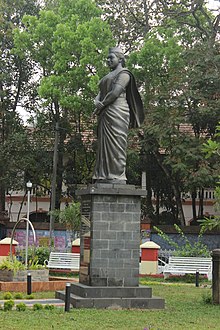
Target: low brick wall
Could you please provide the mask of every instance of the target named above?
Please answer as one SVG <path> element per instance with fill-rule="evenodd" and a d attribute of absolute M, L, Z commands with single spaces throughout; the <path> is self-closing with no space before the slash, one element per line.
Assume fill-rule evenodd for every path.
<path fill-rule="evenodd" d="M 64 290 L 67 282 L 71 282 L 68 280 L 60 280 L 58 281 L 36 282 L 33 282 L 32 285 L 32 292 L 38 292 L 49 291 Z M 27 283 L 25 282 L 0 282 L 0 291 L 7 292 L 27 292 Z"/>
<path fill-rule="evenodd" d="M 13 271 L 7 270 L 0 270 L 0 282 L 26 282 L 27 280 L 27 274 L 30 273 L 32 282 L 44 282 L 49 281 L 49 270 L 47 269 L 41 269 L 37 270 L 20 270 L 14 273 Z"/>

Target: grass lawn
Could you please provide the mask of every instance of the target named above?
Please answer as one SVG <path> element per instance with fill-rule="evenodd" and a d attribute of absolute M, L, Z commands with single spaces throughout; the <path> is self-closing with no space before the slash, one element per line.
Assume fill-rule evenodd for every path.
<path fill-rule="evenodd" d="M 211 293 L 211 289 L 201 287 L 197 288 L 192 284 L 174 283 L 164 284 L 155 282 L 149 283 L 153 290 L 153 295 L 165 298 L 166 302 L 166 306 L 165 310 L 106 310 L 84 309 L 71 309 L 70 313 L 65 313 L 63 308 L 56 308 L 51 311 L 46 310 L 34 311 L 30 309 L 23 312 L 13 311 L 5 312 L 0 310 L 0 329 L 15 330 L 38 330 L 42 328 L 45 330 L 49 329 L 60 330 L 94 330 L 148 330 L 175 330 L 182 329 L 187 330 L 220 329 L 220 306 L 208 304 L 204 303 L 203 296 Z M 147 284 L 146 280 L 142 279 L 141 282 Z M 37 294 L 33 295 L 38 298 Z"/>

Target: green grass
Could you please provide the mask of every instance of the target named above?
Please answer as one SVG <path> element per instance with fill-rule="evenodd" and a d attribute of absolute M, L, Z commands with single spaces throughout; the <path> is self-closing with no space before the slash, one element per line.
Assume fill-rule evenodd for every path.
<path fill-rule="evenodd" d="M 32 293 L 32 295 L 34 298 L 35 299 L 40 299 L 55 298 L 55 294 L 54 291 L 51 291 L 47 292 L 36 292 Z M 5 292 L 0 292 L 0 300 L 3 300 L 4 298 Z M 16 294 L 18 294 L 18 292 L 10 292 L 12 293 L 12 297 L 14 297 L 11 299 L 15 299 Z M 25 293 L 21 293 L 23 297 L 23 299 L 26 299 L 27 298 L 27 294 Z"/>
<path fill-rule="evenodd" d="M 38 330 L 43 326 L 44 330 L 54 329 L 65 330 L 122 330 L 142 330 L 146 329 L 155 330 L 177 330 L 182 329 L 187 330 L 220 329 L 220 305 L 204 304 L 203 295 L 211 293 L 211 289 L 201 287 L 197 288 L 193 285 L 189 284 L 180 283 L 165 284 L 153 282 L 149 285 L 153 288 L 153 295 L 165 298 L 166 302 L 166 306 L 165 310 L 106 310 L 84 309 L 71 309 L 70 313 L 65 313 L 63 308 L 56 308 L 50 311 L 46 310 L 34 311 L 30 309 L 23 312 L 15 311 L 4 312 L 0 310 L 0 329 L 15 330 Z"/>

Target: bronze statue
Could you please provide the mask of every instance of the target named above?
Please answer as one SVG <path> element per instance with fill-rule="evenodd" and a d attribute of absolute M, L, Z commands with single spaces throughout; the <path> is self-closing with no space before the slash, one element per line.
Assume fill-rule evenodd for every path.
<path fill-rule="evenodd" d="M 98 117 L 98 124 L 97 135 L 98 145 L 95 165 L 93 179 L 97 182 L 119 183 L 124 184 L 126 183 L 126 176 L 125 172 L 126 164 L 126 154 L 128 129 L 140 126 L 144 119 L 143 105 L 138 91 L 136 85 L 134 77 L 130 71 L 124 67 L 125 62 L 123 53 L 121 49 L 117 47 L 111 49 L 110 47 L 107 62 L 111 72 L 102 78 L 99 83 L 99 87 L 100 91 L 94 101 L 96 109 L 94 112 Z"/>

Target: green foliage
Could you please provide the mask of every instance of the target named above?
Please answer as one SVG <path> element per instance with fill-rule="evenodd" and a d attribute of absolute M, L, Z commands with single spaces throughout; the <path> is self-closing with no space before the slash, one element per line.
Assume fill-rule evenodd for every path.
<path fill-rule="evenodd" d="M 93 107 L 93 98 L 98 89 L 96 84 L 106 69 L 103 64 L 109 45 L 115 44 L 108 24 L 102 18 L 100 9 L 96 6 L 95 2 L 90 0 L 83 0 L 69 1 L 59 0 L 43 7 L 39 14 L 35 16 L 28 15 L 24 17 L 21 28 L 14 30 L 14 39 L 15 45 L 13 52 L 20 58 L 34 62 L 39 69 L 36 79 L 37 89 L 37 96 L 44 105 L 35 109 L 36 117 L 34 124 L 42 145 L 42 135 L 44 135 L 43 143 L 48 145 L 48 149 L 51 150 L 52 135 L 56 122 L 60 127 L 58 133 L 59 137 L 57 183 L 56 208 L 59 209 L 62 181 L 65 180 L 71 191 L 73 183 L 86 182 L 91 178 L 91 169 L 94 159 L 91 139 L 80 148 L 68 149 L 67 141 L 77 141 L 78 135 L 85 131 L 93 131 L 94 122 L 91 118 Z M 35 146 L 36 156 L 41 158 L 40 149 Z M 47 155 L 47 161 L 45 165 L 47 171 L 50 163 Z M 81 141 L 85 142 L 85 138 L 81 135 Z M 39 174 L 47 176 L 38 170 Z M 63 160 L 65 152 L 65 163 Z"/>
<path fill-rule="evenodd" d="M 0 7 L 0 19 L 1 23 L 0 44 L 0 66 L 1 70 L 0 77 L 1 82 L 0 91 L 1 100 L 0 115 L 1 119 L 0 136 L 0 152 L 1 156 L 0 163 L 0 197 L 1 201 L 0 205 L 1 211 L 4 211 L 5 199 L 5 194 L 6 190 L 21 189 L 23 186 L 23 173 L 28 169 L 31 156 L 30 140 L 28 138 L 27 130 L 23 127 L 23 123 L 18 113 L 18 105 L 24 109 L 30 108 L 31 100 L 30 85 L 30 80 L 32 76 L 32 62 L 27 61 L 25 57 L 19 58 L 11 51 L 14 46 L 13 35 L 15 27 L 21 26 L 21 21 L 24 14 L 37 14 L 39 7 L 35 0 L 25 1 L 26 0 L 16 1 L 11 1 L 1 0 Z M 29 103 L 23 100 L 24 94 L 26 100 L 29 99 Z"/>
<path fill-rule="evenodd" d="M 33 259 L 28 261 L 28 269 L 33 270 L 43 269 L 45 268 L 44 265 L 39 264 L 38 262 L 38 258 L 36 257 Z"/>
<path fill-rule="evenodd" d="M 12 260 L 10 257 L 7 257 L 7 258 L 2 261 L 1 261 L 0 265 L 0 269 L 3 270 L 10 270 L 14 272 L 15 273 L 20 270 L 24 270 L 26 269 L 24 264 L 23 264 L 14 257 L 13 258 Z"/>
<path fill-rule="evenodd" d="M 44 307 L 44 309 L 49 310 L 54 310 L 55 308 L 55 306 L 53 305 L 45 304 Z"/>
<path fill-rule="evenodd" d="M 213 301 L 211 292 L 210 291 L 208 292 L 203 292 L 202 296 L 202 300 L 204 304 L 213 304 Z"/>
<path fill-rule="evenodd" d="M 174 227 L 179 235 L 179 241 L 183 242 L 182 246 L 178 243 L 177 243 L 161 230 L 155 226 L 154 227 L 160 237 L 164 239 L 167 242 L 175 249 L 174 254 L 175 256 L 188 257 L 210 257 L 210 252 L 205 244 L 201 242 L 202 237 L 202 233 L 199 234 L 196 242 L 191 243 L 178 225 L 175 224 Z"/>
<path fill-rule="evenodd" d="M 13 297 L 11 293 L 9 292 L 5 292 L 3 296 L 3 299 L 7 300 L 11 300 Z"/>
<path fill-rule="evenodd" d="M 35 298 L 34 294 L 29 294 L 31 295 L 27 295 L 26 298 L 27 299 L 31 300 Z"/>
<path fill-rule="evenodd" d="M 18 292 L 14 294 L 14 299 L 23 299 L 23 294 L 20 292 Z"/>
<path fill-rule="evenodd" d="M 5 302 L 4 303 L 4 311 L 9 311 L 13 309 L 11 308 L 13 308 L 15 304 L 13 300 L 9 300 Z"/>
<path fill-rule="evenodd" d="M 50 250 L 49 247 L 37 247 L 35 250 L 35 254 L 37 258 L 39 266 L 40 265 L 44 265 L 44 261 L 49 259 Z"/>
<path fill-rule="evenodd" d="M 73 232 L 75 231 L 79 231 L 80 227 L 81 220 L 81 216 L 80 203 L 78 202 L 74 202 L 70 204 L 62 210 L 58 210 L 52 211 L 52 215 L 53 213 L 54 215 L 59 222 L 65 224 L 67 228 Z"/>
<path fill-rule="evenodd" d="M 43 305 L 39 303 L 35 303 L 34 305 L 33 303 L 33 310 L 35 311 L 42 310 L 43 309 Z"/>
<path fill-rule="evenodd" d="M 210 139 L 203 145 L 204 149 L 203 149 L 205 153 L 207 158 L 215 157 L 217 155 L 218 158 L 214 160 L 219 162 L 220 150 L 220 143 L 219 139 L 220 135 L 220 125 L 217 125 L 216 132 L 213 138 L 214 140 Z M 201 225 L 202 231 L 203 232 L 214 229 L 220 229 L 220 216 L 215 216 L 211 218 L 209 218 L 205 217 L 205 218 L 199 221 Z M 216 188 L 215 189 L 215 204 L 214 206 L 216 211 L 220 211 L 220 189 L 219 182 L 216 184 L 218 184 Z M 218 169 L 218 173 L 219 175 L 219 171 Z"/>
<path fill-rule="evenodd" d="M 50 251 L 48 247 L 29 247 L 28 250 L 28 269 L 33 269 L 31 270 L 39 269 L 43 269 L 44 264 L 44 260 L 48 259 Z M 19 251 L 19 256 L 21 257 L 22 261 L 23 262 L 24 262 L 26 255 L 26 251 L 27 250 L 23 249 Z"/>
<path fill-rule="evenodd" d="M 218 93 L 220 65 L 219 58 L 219 47 L 214 26 L 211 13 L 202 5 L 196 9 L 195 17 L 187 8 L 187 1 L 182 2 L 161 4 L 162 8 L 162 20 L 149 29 L 144 41 L 143 47 L 132 53 L 129 60 L 129 64 L 138 78 L 146 108 L 146 119 L 141 132 L 141 154 L 153 155 L 164 174 L 169 181 L 172 188 L 168 199 L 173 202 L 171 208 L 176 208 L 180 214 L 176 214 L 176 221 L 180 219 L 181 225 L 185 225 L 182 203 L 180 198 L 181 192 L 189 192 L 201 190 L 214 185 L 216 177 L 216 165 L 204 158 L 203 144 L 207 136 L 212 136 L 215 131 L 215 127 L 220 118 Z M 155 175 L 152 180 L 148 180 L 149 189 L 153 189 L 155 194 L 160 197 L 160 207 L 164 198 L 159 189 L 155 190 L 154 181 L 158 182 L 157 186 L 160 187 L 160 179 Z M 147 18 L 151 17 L 147 10 Z M 182 13 L 185 19 L 180 19 Z M 155 11 L 159 11 L 158 6 Z"/>
<path fill-rule="evenodd" d="M 186 275 L 174 276 L 176 275 L 171 275 L 165 279 L 164 278 L 165 282 L 176 283 L 195 283 L 195 274 L 184 274 Z M 201 275 L 199 275 L 199 283 L 207 283 L 208 281 L 209 280 L 205 277 Z"/>
<path fill-rule="evenodd" d="M 17 304 L 16 306 L 16 310 L 19 311 L 25 311 L 27 307 L 26 304 L 21 302 L 22 303 Z"/>

